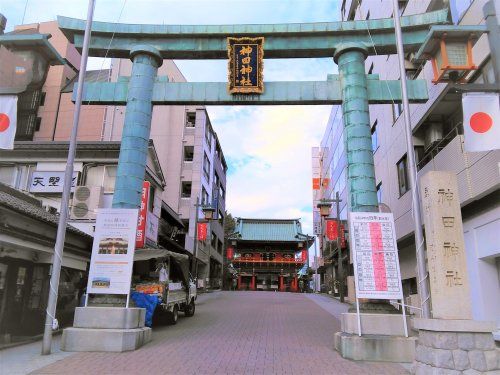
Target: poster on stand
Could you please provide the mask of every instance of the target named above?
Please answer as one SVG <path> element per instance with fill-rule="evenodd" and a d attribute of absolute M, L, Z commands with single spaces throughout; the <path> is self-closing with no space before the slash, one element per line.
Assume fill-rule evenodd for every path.
<path fill-rule="evenodd" d="M 102 209 L 97 213 L 96 223 L 87 288 L 88 293 L 101 294 L 129 294 L 131 279 L 135 246 L 138 214 L 138 209 Z"/>
<path fill-rule="evenodd" d="M 350 212 L 350 237 L 351 251 L 353 256 L 356 291 L 356 298 L 385 299 L 402 299 L 403 297 L 394 222 L 393 213 Z"/>

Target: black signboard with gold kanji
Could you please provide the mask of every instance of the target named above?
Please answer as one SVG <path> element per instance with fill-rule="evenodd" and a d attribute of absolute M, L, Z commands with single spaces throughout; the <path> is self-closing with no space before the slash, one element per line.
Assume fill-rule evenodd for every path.
<path fill-rule="evenodd" d="M 264 37 L 249 38 L 247 37 L 240 38 L 228 37 L 227 41 L 229 62 L 228 66 L 229 70 L 228 79 L 229 77 L 228 90 L 230 94 L 244 94 L 263 93 L 263 49 Z"/>

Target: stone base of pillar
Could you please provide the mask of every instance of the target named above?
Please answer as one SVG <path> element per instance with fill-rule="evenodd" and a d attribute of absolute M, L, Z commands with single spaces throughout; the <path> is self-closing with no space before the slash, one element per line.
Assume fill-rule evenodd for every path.
<path fill-rule="evenodd" d="M 342 314 L 341 321 L 341 332 L 335 333 L 335 349 L 345 358 L 356 360 L 394 362 L 403 362 L 410 363 L 414 361 L 415 353 L 416 337 L 405 337 L 403 316 L 401 314 L 371 313 L 364 313 L 360 315 L 362 337 L 358 336 L 357 314 L 349 312 Z M 408 327 L 409 322 L 407 318 Z"/>
<path fill-rule="evenodd" d="M 419 331 L 415 360 L 412 369 L 412 374 L 431 374 L 435 373 L 466 374 L 498 374 L 500 370 L 500 348 L 496 347 L 492 332 L 496 329 L 495 323 L 469 320 L 460 320 L 428 319 L 414 318 L 413 327 Z"/>
<path fill-rule="evenodd" d="M 356 334 L 351 334 L 343 332 L 336 332 L 334 339 L 335 348 L 343 358 L 366 361 L 399 362 L 411 363 L 415 357 L 415 353 L 416 337 L 393 336 L 383 335 L 364 335 L 360 337 Z"/>
<path fill-rule="evenodd" d="M 61 342 L 61 350 L 65 351 L 118 352 L 129 351 L 137 349 L 151 340 L 152 329 L 145 326 L 145 309 L 141 308 L 97 307 L 77 307 L 75 312 L 74 327 L 63 329 L 63 334 Z"/>

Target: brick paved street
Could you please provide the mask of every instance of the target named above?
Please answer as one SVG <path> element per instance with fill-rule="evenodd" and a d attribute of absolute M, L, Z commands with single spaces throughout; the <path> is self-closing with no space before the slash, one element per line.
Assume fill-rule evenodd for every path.
<path fill-rule="evenodd" d="M 247 374 L 405 374 L 405 369 L 397 364 L 356 362 L 342 359 L 333 348 L 333 333 L 340 329 L 339 321 L 327 311 L 305 295 L 285 293 L 259 292 L 221 292 L 203 296 L 194 318 L 181 318 L 176 326 L 164 326 L 154 328 L 153 341 L 137 351 L 122 353 L 78 353 L 38 370 L 37 374 Z"/>

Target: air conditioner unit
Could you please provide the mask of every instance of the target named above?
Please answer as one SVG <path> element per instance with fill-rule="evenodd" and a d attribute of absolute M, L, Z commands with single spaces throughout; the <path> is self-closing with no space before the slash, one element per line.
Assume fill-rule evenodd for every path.
<path fill-rule="evenodd" d="M 443 128 L 441 123 L 429 123 L 427 128 L 425 131 L 425 150 L 427 150 L 432 147 L 435 143 L 440 141 L 443 137 Z"/>
<path fill-rule="evenodd" d="M 73 195 L 70 218 L 76 220 L 93 220 L 96 218 L 96 214 L 95 210 L 100 207 L 102 199 L 103 189 L 101 186 L 76 186 Z"/>

